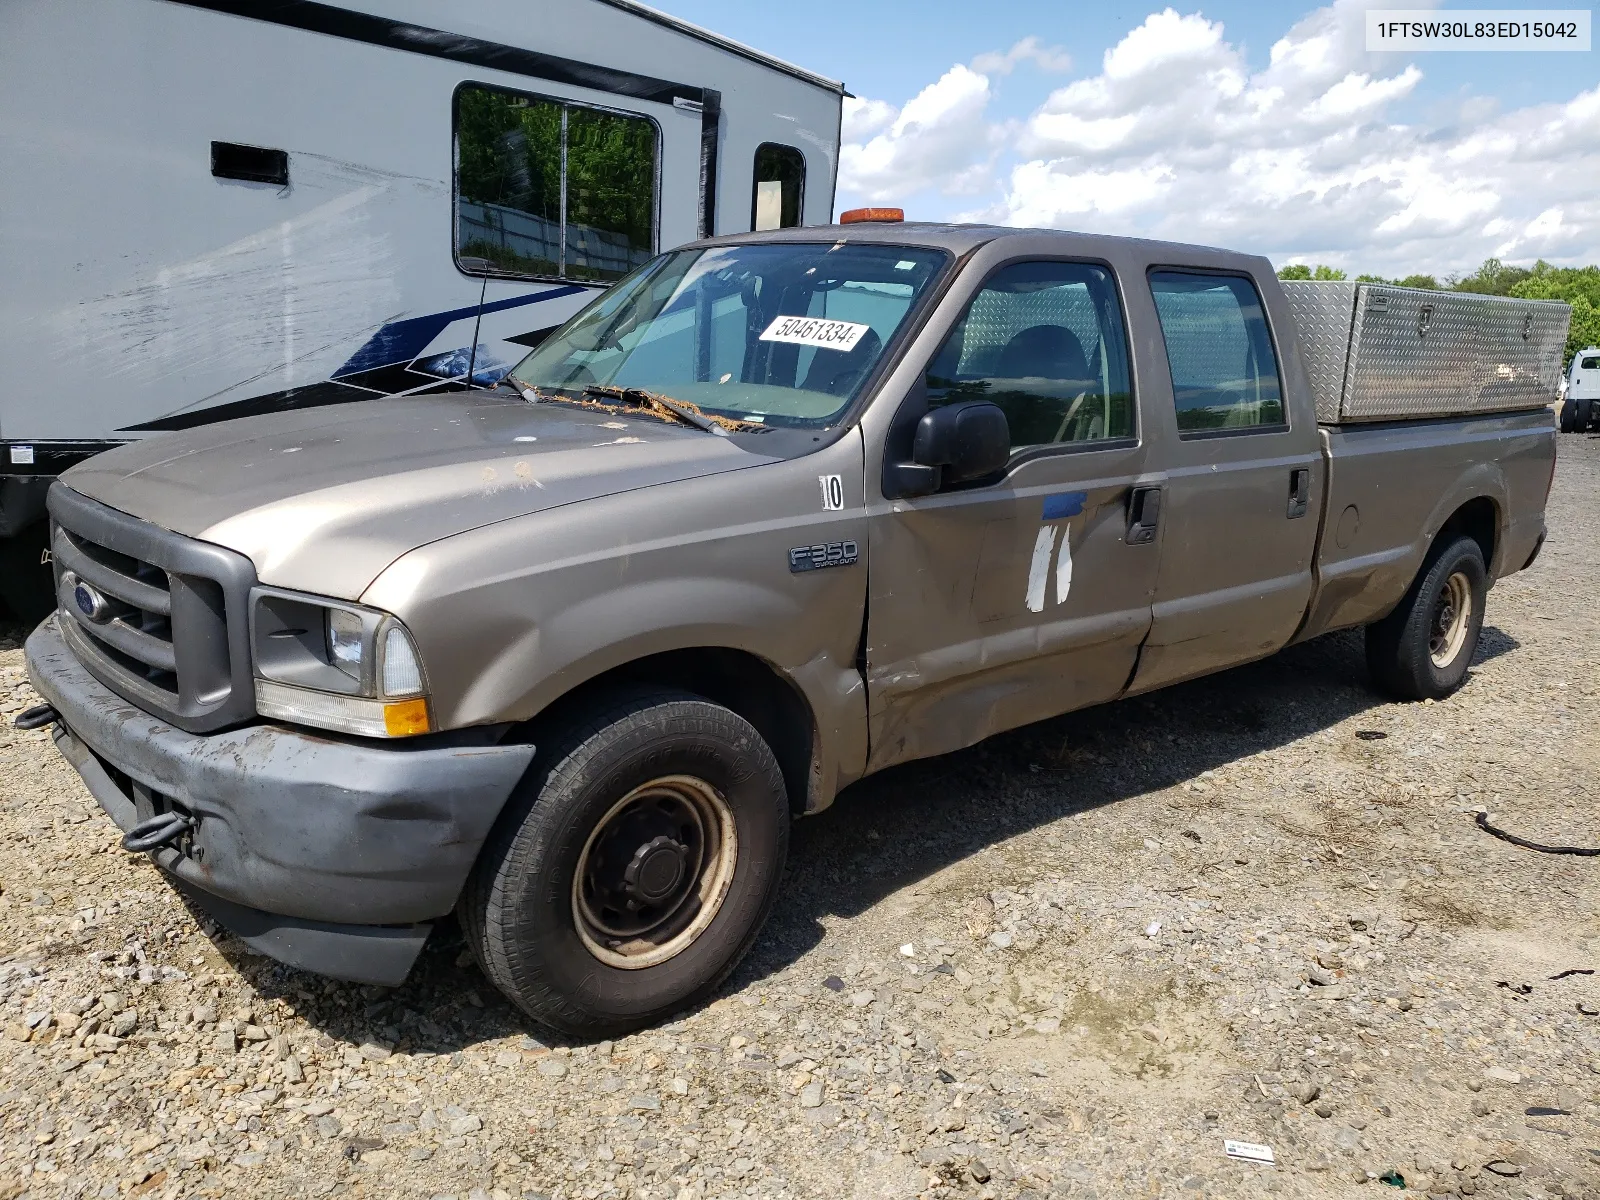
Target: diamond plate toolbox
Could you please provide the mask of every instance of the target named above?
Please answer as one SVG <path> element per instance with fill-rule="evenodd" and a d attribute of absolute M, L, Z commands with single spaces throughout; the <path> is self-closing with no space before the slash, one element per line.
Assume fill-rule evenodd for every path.
<path fill-rule="evenodd" d="M 1563 303 L 1404 288 L 1391 285 L 1313 281 L 1283 282 L 1312 388 L 1318 421 L 1330 424 L 1452 416 L 1541 407 L 1554 401 L 1571 310 Z"/>

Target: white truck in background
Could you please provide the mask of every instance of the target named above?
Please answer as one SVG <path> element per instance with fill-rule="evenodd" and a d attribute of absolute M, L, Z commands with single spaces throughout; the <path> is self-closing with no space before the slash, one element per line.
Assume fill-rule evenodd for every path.
<path fill-rule="evenodd" d="M 1574 355 L 1565 380 L 1565 392 L 1560 411 L 1559 424 L 1562 432 L 1586 432 L 1600 416 L 1600 347 L 1591 346 Z"/>
<path fill-rule="evenodd" d="M 91 454 L 150 434 L 276 411 L 490 384 L 601 289 L 667 248 L 707 235 L 831 220 L 843 85 L 627 0 L 463 0 L 438 8 L 393 0 L 9 0 L 0 47 L 0 101 L 8 139 L 0 185 L 0 355 L 9 371 L 0 393 L 0 606 L 34 619 L 52 606 L 43 497 L 52 477 Z M 74 83 L 64 80 L 59 48 L 70 46 Z"/>

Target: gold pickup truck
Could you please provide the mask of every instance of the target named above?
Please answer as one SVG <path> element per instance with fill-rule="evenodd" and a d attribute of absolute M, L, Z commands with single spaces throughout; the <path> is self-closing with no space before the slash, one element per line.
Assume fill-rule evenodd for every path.
<path fill-rule="evenodd" d="M 1544 538 L 1565 307 L 1357 285 L 1281 285 L 1264 259 L 1220 250 L 1095 235 L 875 220 L 710 239 L 656 257 L 556 331 L 495 387 L 285 412 L 158 437 L 104 453 L 66 472 L 49 496 L 59 609 L 27 641 L 28 664 L 57 743 L 133 848 L 249 944 L 298 967 L 358 981 L 400 982 L 437 921 L 455 912 L 486 975 L 537 1020 L 594 1037 L 660 1020 L 702 998 L 733 970 L 778 898 L 791 818 L 826 807 L 844 785 L 896 763 L 963 748 L 1000 730 L 1235 666 L 1331 630 L 1365 625 L 1374 683 L 1397 698 L 1443 697 L 1466 679 L 1492 583 L 1531 564 Z"/>

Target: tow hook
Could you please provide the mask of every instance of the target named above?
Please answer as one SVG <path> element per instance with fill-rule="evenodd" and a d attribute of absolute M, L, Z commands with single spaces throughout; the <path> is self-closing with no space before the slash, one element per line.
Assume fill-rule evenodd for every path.
<path fill-rule="evenodd" d="M 194 826 L 193 819 L 178 812 L 166 812 L 151 817 L 138 823 L 124 835 L 121 841 L 122 848 L 130 852 L 140 852 L 151 851 L 169 843 Z"/>
<path fill-rule="evenodd" d="M 13 722 L 14 727 L 20 730 L 34 730 L 61 720 L 59 714 L 50 704 L 41 704 L 30 707 L 16 716 Z"/>

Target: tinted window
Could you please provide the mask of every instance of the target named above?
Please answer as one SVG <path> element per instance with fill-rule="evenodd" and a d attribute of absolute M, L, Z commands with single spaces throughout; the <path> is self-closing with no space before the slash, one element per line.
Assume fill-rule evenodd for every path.
<path fill-rule="evenodd" d="M 755 156 L 752 219 L 752 229 L 757 231 L 800 226 L 805 173 L 804 155 L 797 149 L 773 143 L 765 143 L 758 148 Z"/>
<path fill-rule="evenodd" d="M 464 86 L 456 94 L 457 213 L 457 259 L 466 270 L 606 281 L 618 279 L 648 260 L 654 252 L 657 129 L 647 120 L 484 87 Z"/>
<path fill-rule="evenodd" d="M 786 243 L 729 246 L 664 254 L 643 271 L 604 294 L 514 368 L 512 378 L 540 391 L 579 396 L 590 385 L 643 389 L 713 413 L 778 426 L 820 427 L 830 424 L 860 390 L 910 312 L 949 259 L 942 251 L 866 244 Z"/>
<path fill-rule="evenodd" d="M 991 399 L 1007 414 L 1013 448 L 1133 436 L 1134 432 L 1125 331 L 1115 289 L 1108 271 L 1092 264 L 1029 261 L 1000 269 L 977 294 L 929 367 L 927 381 L 931 407 L 973 399 Z"/>
<path fill-rule="evenodd" d="M 1590 356 L 1582 359 L 1580 365 L 1582 370 L 1593 370 L 1600 369 L 1600 356 Z"/>
<path fill-rule="evenodd" d="M 1155 271 L 1149 277 L 1166 346 L 1180 432 L 1191 432 L 1284 425 L 1284 412 L 1276 358 L 1258 294 L 1249 278 L 1174 271 Z"/>

